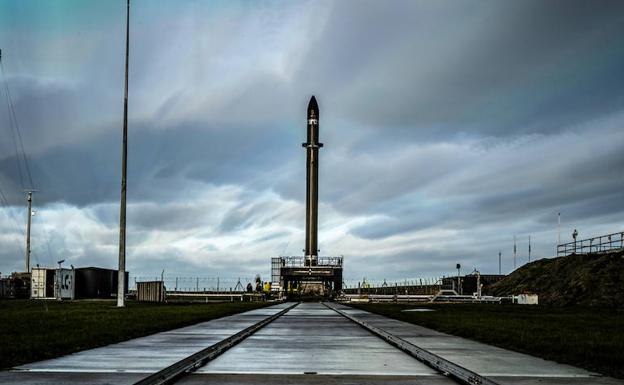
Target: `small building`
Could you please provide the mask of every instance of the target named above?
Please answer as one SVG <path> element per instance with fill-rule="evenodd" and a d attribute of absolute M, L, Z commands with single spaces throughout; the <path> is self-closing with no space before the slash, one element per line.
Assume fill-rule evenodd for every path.
<path fill-rule="evenodd" d="M 86 299 L 90 298 L 97 299 L 109 299 L 117 297 L 118 285 L 118 272 L 117 270 L 94 267 L 75 268 L 75 298 L 80 299 Z M 128 294 L 128 288 L 129 272 L 125 272 L 125 294 Z"/>
<path fill-rule="evenodd" d="M 458 277 L 449 276 L 442 279 L 442 283 L 444 288 L 456 290 L 459 294 L 468 295 L 472 295 L 478 292 L 477 287 L 477 280 L 484 288 L 501 280 L 506 277 L 505 275 L 483 274 L 478 275 L 476 274 L 470 274 L 459 277 L 460 284 L 458 287 Z"/>
<path fill-rule="evenodd" d="M 138 301 L 149 302 L 166 302 L 166 289 L 163 281 L 145 281 L 141 282 L 137 282 L 136 298 Z"/>

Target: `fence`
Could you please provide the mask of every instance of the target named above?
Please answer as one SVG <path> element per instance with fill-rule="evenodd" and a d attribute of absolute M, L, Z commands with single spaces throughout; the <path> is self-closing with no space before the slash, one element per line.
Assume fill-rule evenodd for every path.
<path fill-rule="evenodd" d="M 347 294 L 382 294 L 427 295 L 434 294 L 442 289 L 446 289 L 443 284 L 443 278 L 424 278 L 426 279 L 406 280 L 389 283 L 385 281 L 381 282 L 370 282 L 365 280 L 362 282 L 351 282 L 347 281 L 343 287 L 343 292 Z"/>
<path fill-rule="evenodd" d="M 572 242 L 561 244 L 557 246 L 557 256 L 566 256 L 572 254 L 588 254 L 624 249 L 624 232 L 615 233 L 581 240 L 576 240 Z"/>
<path fill-rule="evenodd" d="M 230 291 L 237 292 L 244 292 L 248 283 L 252 283 L 255 288 L 255 277 L 201 277 L 165 276 L 132 276 L 130 288 L 136 289 L 139 282 L 148 281 L 164 281 L 167 290 L 178 292 L 216 292 L 229 293 Z"/>

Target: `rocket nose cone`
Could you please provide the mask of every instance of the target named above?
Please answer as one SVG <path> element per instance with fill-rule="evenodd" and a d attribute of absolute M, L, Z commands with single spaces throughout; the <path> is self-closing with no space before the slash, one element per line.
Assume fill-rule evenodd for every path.
<path fill-rule="evenodd" d="M 318 119 L 319 113 L 318 105 L 315 96 L 312 96 L 309 102 L 307 112 L 308 117 L 312 117 L 312 116 Z"/>

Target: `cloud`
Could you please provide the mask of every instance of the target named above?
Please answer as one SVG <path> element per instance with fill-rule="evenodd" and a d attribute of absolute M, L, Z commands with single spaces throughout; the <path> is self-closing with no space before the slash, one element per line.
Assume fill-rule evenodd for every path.
<path fill-rule="evenodd" d="M 129 120 L 128 229 L 128 269 L 139 274 L 159 274 L 163 268 L 174 274 L 267 275 L 269 257 L 281 254 L 299 255 L 303 242 L 305 154 L 300 145 L 305 135 L 305 106 L 311 94 L 318 96 L 321 110 L 320 217 L 320 248 L 325 255 L 345 255 L 349 278 L 394 279 L 452 273 L 456 261 L 489 272 L 497 271 L 497 250 L 503 250 L 505 272 L 510 268 L 509 252 L 514 233 L 523 244 L 531 233 L 535 255 L 552 256 L 556 237 L 555 212 L 562 212 L 564 236 L 576 227 L 586 235 L 621 230 L 622 185 L 618 172 L 624 164 L 621 125 L 624 103 L 622 4 L 614 0 L 597 7 L 580 2 L 467 3 L 398 1 L 383 4 L 372 1 L 269 2 L 265 3 L 227 2 L 158 4 L 136 0 L 132 7 Z M 116 266 L 123 79 L 124 6 L 117 4 L 19 3 L 0 4 L 0 36 L 5 72 L 36 184 L 35 205 L 39 213 L 33 226 L 34 253 L 41 263 L 51 264 L 61 255 L 81 265 Z M 21 269 L 25 209 L 10 125 L 0 123 L 0 183 L 10 206 L 0 208 L 0 271 Z M 0 122 L 9 122 L 6 108 L 0 108 Z M 377 277 L 380 265 L 385 265 L 384 277 Z"/>

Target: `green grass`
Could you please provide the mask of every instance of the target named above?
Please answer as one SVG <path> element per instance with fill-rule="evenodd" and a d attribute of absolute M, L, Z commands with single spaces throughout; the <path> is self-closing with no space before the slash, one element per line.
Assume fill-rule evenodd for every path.
<path fill-rule="evenodd" d="M 114 301 L 77 301 L 71 302 L 16 300 L 0 300 L 0 368 L 4 369 L 21 364 L 59 356 L 86 349 L 97 347 L 221 317 L 266 306 L 266 303 L 244 302 L 201 304 L 164 304 L 127 302 L 127 308 L 116 308 Z"/>
<path fill-rule="evenodd" d="M 540 306 L 505 305 L 491 304 L 444 304 L 420 305 L 378 304 L 358 304 L 352 306 L 368 311 L 433 329 L 544 358 L 585 368 L 592 371 L 619 378 L 624 378 L 624 311 L 611 309 L 580 307 L 556 308 Z M 418 307 L 434 308 L 434 312 L 401 312 L 403 310 Z"/>

